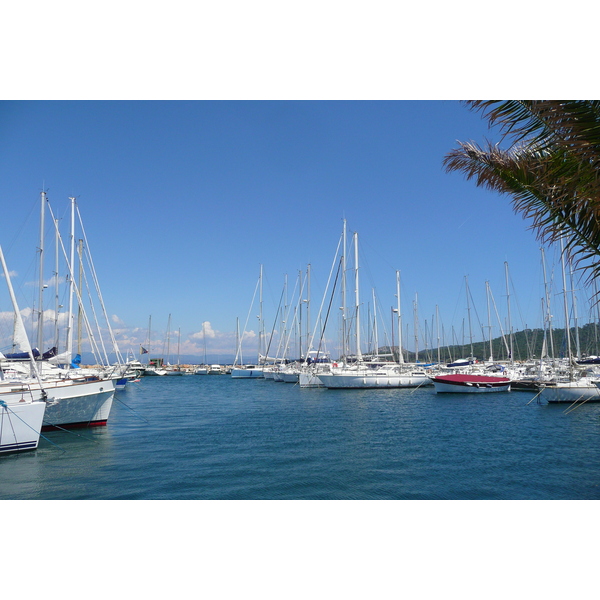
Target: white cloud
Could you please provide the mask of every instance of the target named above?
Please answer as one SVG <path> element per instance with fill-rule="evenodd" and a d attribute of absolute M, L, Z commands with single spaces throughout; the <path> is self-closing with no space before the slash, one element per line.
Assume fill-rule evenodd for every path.
<path fill-rule="evenodd" d="M 201 331 L 191 334 L 190 337 L 192 339 L 203 339 L 205 338 L 214 339 L 221 335 L 220 332 L 213 330 L 210 321 L 206 321 L 202 323 L 202 327 Z"/>

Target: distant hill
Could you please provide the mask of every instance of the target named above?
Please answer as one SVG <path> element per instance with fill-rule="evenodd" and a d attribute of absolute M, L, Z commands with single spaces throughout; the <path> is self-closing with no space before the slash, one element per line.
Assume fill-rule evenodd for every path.
<path fill-rule="evenodd" d="M 529 358 L 540 358 L 545 338 L 543 329 L 527 329 L 519 332 L 514 332 L 512 338 L 513 355 L 514 360 L 525 360 Z M 487 360 L 490 356 L 490 341 L 480 342 L 473 342 L 473 350 L 471 355 L 471 346 L 468 342 L 464 345 L 456 345 L 440 347 L 440 358 L 442 362 L 447 362 L 472 355 L 479 359 Z M 600 325 L 592 323 L 578 328 L 579 338 L 579 347 L 581 356 L 594 355 L 600 355 Z M 547 352 L 550 356 L 554 347 L 554 357 L 564 357 L 567 353 L 567 342 L 564 329 L 553 329 L 552 334 L 552 344 L 548 331 L 546 335 Z M 505 360 L 509 359 L 506 346 L 510 347 L 510 342 L 507 335 L 504 340 L 501 336 L 492 339 L 492 351 L 494 360 Z M 421 348 L 418 357 L 421 362 L 437 362 L 438 352 L 437 348 Z M 575 355 L 577 351 L 577 337 L 575 328 L 570 328 L 571 352 Z M 404 359 L 410 362 L 415 361 L 415 353 L 404 351 Z M 390 347 L 381 347 L 379 353 L 390 353 Z M 397 357 L 398 349 L 394 346 L 393 352 Z"/>

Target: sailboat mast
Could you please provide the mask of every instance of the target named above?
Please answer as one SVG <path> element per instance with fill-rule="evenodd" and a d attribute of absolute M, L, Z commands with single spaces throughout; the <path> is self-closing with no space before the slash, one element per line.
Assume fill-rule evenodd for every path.
<path fill-rule="evenodd" d="M 297 313 L 298 317 L 296 333 L 297 333 L 298 347 L 298 357 L 302 358 L 303 355 L 302 350 L 303 328 L 302 330 L 303 323 L 302 316 L 303 312 L 302 308 L 305 301 L 303 298 L 304 289 L 304 285 L 305 281 L 303 275 L 303 271 L 299 270 L 298 273 L 298 280 L 300 284 L 300 288 L 298 301 L 297 308 Z"/>
<path fill-rule="evenodd" d="M 79 260 L 78 283 L 78 288 L 81 294 L 82 286 L 83 262 L 83 240 L 79 238 L 78 243 L 78 256 Z M 81 303 L 78 303 L 78 313 L 77 326 L 78 330 L 77 345 L 77 353 L 81 354 L 81 345 L 82 323 L 82 308 Z"/>
<path fill-rule="evenodd" d="M 171 329 L 170 331 L 171 323 L 171 315 L 170 313 L 168 317 L 167 336 L 167 346 L 166 359 L 168 364 L 170 364 L 170 345 Z"/>
<path fill-rule="evenodd" d="M 346 267 L 347 259 L 346 255 L 347 249 L 347 240 L 346 221 L 344 218 L 343 223 L 343 237 L 342 260 L 342 355 L 345 364 L 347 360 L 347 342 L 346 319 L 346 308 L 347 304 L 346 297 L 346 290 L 347 286 L 346 275 Z"/>
<path fill-rule="evenodd" d="M 311 275 L 311 265 L 310 262 L 307 266 L 307 284 L 306 317 L 306 353 L 305 360 L 307 360 L 311 349 L 311 339 L 310 335 L 311 331 L 310 314 L 310 303 L 311 295 L 310 291 Z"/>
<path fill-rule="evenodd" d="M 54 275 L 55 289 L 55 308 L 54 331 L 54 345 L 58 350 L 59 344 L 59 334 L 58 323 L 60 306 L 59 301 L 59 240 L 58 219 L 54 219 L 55 227 L 55 271 Z"/>
<path fill-rule="evenodd" d="M 40 231 L 39 260 L 39 288 L 38 292 L 39 296 L 38 301 L 38 320 L 37 343 L 39 349 L 43 353 L 43 301 L 44 279 L 44 241 L 45 219 L 45 209 L 46 195 L 43 190 L 41 194 Z"/>
<path fill-rule="evenodd" d="M 73 304 L 74 284 L 73 271 L 74 273 L 75 251 L 74 237 L 75 223 L 75 198 L 70 196 L 71 206 L 70 239 L 69 278 L 69 291 L 67 337 L 67 348 L 68 356 L 73 353 Z"/>
<path fill-rule="evenodd" d="M 359 300 L 359 278 L 358 255 L 358 233 L 355 231 L 354 236 L 355 270 L 355 293 L 356 315 L 356 356 L 359 361 L 362 359 L 361 347 L 359 309 L 360 305 Z"/>
<path fill-rule="evenodd" d="M 489 361 L 493 363 L 493 355 L 492 332 L 491 318 L 490 305 L 490 294 L 489 281 L 485 281 L 486 287 L 487 308 L 488 318 L 489 343 Z"/>
<path fill-rule="evenodd" d="M 149 317 L 148 336 L 148 361 L 151 354 L 151 314 Z"/>
<path fill-rule="evenodd" d="M 548 324 L 548 332 L 550 343 L 550 351 L 552 359 L 556 357 L 555 353 L 553 340 L 552 323 L 552 319 L 550 299 L 550 291 L 548 285 L 546 273 L 545 254 L 544 247 L 541 248 L 542 268 L 543 272 L 545 293 L 546 307 L 546 321 Z"/>
<path fill-rule="evenodd" d="M 419 362 L 418 354 L 419 352 L 418 324 L 418 295 L 419 294 L 415 293 L 415 299 L 413 304 L 414 310 L 414 328 L 415 350 L 415 362 Z"/>
<path fill-rule="evenodd" d="M 509 360 L 513 363 L 513 336 L 511 316 L 510 294 L 509 277 L 509 270 L 508 263 L 509 262 L 505 261 L 505 275 L 506 281 L 507 303 L 507 315 L 508 319 L 509 339 L 510 353 Z"/>
<path fill-rule="evenodd" d="M 470 292 L 468 284 L 468 279 L 465 275 L 465 281 L 467 301 L 468 323 L 469 330 L 470 350 L 470 357 L 473 357 L 474 352 L 473 347 L 473 341 L 472 330 L 471 319 L 470 296 Z"/>
<path fill-rule="evenodd" d="M 379 344 L 378 337 L 377 314 L 377 308 L 375 290 L 376 289 L 372 288 L 373 308 L 373 328 L 374 350 L 375 355 L 378 359 L 379 355 Z"/>
<path fill-rule="evenodd" d="M 581 359 L 580 342 L 578 320 L 577 299 L 575 290 L 572 261 L 569 258 L 569 271 L 571 291 L 571 298 L 573 309 L 574 327 L 575 331 L 576 353 L 576 358 Z"/>
<path fill-rule="evenodd" d="M 398 362 L 402 364 L 404 360 L 402 348 L 402 321 L 401 310 L 400 287 L 400 271 L 396 270 L 396 287 L 397 305 L 398 337 L 398 354 L 399 358 Z"/>
<path fill-rule="evenodd" d="M 439 363 L 441 362 L 440 357 L 440 333 L 439 312 L 439 308 L 437 304 L 436 305 L 436 317 L 437 339 L 437 362 Z"/>
<path fill-rule="evenodd" d="M 258 364 L 261 365 L 261 354 L 263 347 L 263 266 L 261 263 L 260 268 L 260 276 L 259 299 L 259 305 L 260 309 L 259 314 L 259 328 L 258 351 Z"/>
<path fill-rule="evenodd" d="M 241 355 L 240 331 L 239 328 L 239 317 L 236 317 L 236 355 L 234 361 L 234 366 L 239 364 L 242 362 Z M 240 360 L 240 363 L 238 363 L 238 360 Z"/>
<path fill-rule="evenodd" d="M 572 354 L 570 334 L 570 330 L 568 309 L 567 288 L 565 264 L 564 242 L 562 237 L 560 241 L 561 251 L 561 264 L 563 287 L 564 308 L 565 322 L 565 333 L 567 344 L 567 355 L 570 362 Z"/>

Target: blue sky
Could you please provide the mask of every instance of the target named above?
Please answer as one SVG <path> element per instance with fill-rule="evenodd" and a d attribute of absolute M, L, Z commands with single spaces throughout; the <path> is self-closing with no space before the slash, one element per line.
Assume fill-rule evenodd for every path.
<path fill-rule="evenodd" d="M 34 301 L 30 283 L 36 279 L 35 252 L 38 243 L 39 193 L 44 188 L 55 214 L 66 215 L 69 195 L 76 197 L 108 312 L 112 315 L 122 353 L 146 343 L 151 314 L 154 351 L 163 351 L 169 314 L 172 332 L 181 331 L 181 354 L 202 354 L 205 339 L 208 354 L 233 354 L 237 317 L 244 326 L 262 263 L 263 267 L 265 328 L 271 330 L 286 273 L 291 291 L 298 273 L 311 265 L 312 314 L 316 316 L 345 218 L 348 232 L 359 232 L 361 291 L 365 311 L 371 310 L 373 287 L 386 325 L 395 299 L 395 270 L 401 271 L 403 315 L 411 330 L 406 346 L 413 348 L 413 302 L 417 297 L 420 328 L 431 327 L 436 306 L 449 344 L 452 327 L 458 336 L 466 316 L 465 275 L 474 300 L 473 329 L 487 325 L 486 280 L 506 326 L 505 260 L 511 276 L 511 310 L 514 329 L 541 326 L 542 281 L 539 246 L 527 223 L 511 209 L 509 198 L 480 189 L 459 174 L 446 174 L 441 161 L 458 140 L 496 139 L 481 117 L 456 100 L 440 101 L 17 101 L 0 103 L 0 204 L 3 216 L 0 235 L 22 308 Z M 248 329 L 258 329 L 254 315 Z M 557 257 L 548 250 L 550 267 Z M 580 316 L 587 312 L 581 297 Z M 494 336 L 500 332 L 493 316 Z M 245 353 L 252 356 L 251 340 Z M 207 335 L 200 335 L 204 321 Z"/>

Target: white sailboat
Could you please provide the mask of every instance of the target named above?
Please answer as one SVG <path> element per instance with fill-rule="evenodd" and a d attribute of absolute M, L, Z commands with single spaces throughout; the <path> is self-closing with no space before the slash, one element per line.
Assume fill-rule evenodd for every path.
<path fill-rule="evenodd" d="M 561 403 L 592 402 L 600 402 L 600 390 L 596 384 L 597 377 L 590 376 L 576 364 L 572 353 L 567 292 L 567 284 L 565 266 L 565 255 L 563 239 L 561 237 L 561 260 L 563 291 L 563 303 L 565 323 L 565 332 L 567 344 L 568 372 L 568 377 L 555 377 L 548 381 L 539 381 L 540 398 L 550 404 Z M 574 328 L 577 332 L 577 322 Z"/>
<path fill-rule="evenodd" d="M 261 363 L 261 359 L 263 332 L 263 299 L 262 295 L 263 289 L 262 285 L 263 271 L 263 267 L 261 263 L 259 279 L 257 285 L 259 289 L 259 298 L 260 312 L 258 317 L 259 321 L 258 348 L 258 363 L 245 365 L 239 364 L 242 360 L 241 348 L 243 339 L 245 333 L 249 315 L 252 310 L 256 293 L 256 289 L 244 329 L 242 337 L 238 339 L 238 346 L 234 363 L 231 373 L 231 377 L 235 379 L 249 379 L 264 378 L 263 366 Z"/>
<path fill-rule="evenodd" d="M 16 339 L 19 349 L 29 355 L 31 368 L 34 375 L 19 381 L 8 380 L 0 367 L 0 453 L 30 450 L 37 448 L 46 407 L 46 395 L 39 385 L 39 375 L 36 370 L 32 351 L 16 300 L 1 246 L 0 249 L 0 258 L 14 310 Z M 0 353 L 0 359 L 4 358 Z"/>
<path fill-rule="evenodd" d="M 106 425 L 112 405 L 117 380 L 121 378 L 125 368 L 120 365 L 111 367 L 107 366 L 94 372 L 88 369 L 72 368 L 73 362 L 69 359 L 72 355 L 74 322 L 73 296 L 76 295 L 80 310 L 80 317 L 84 322 L 93 348 L 99 353 L 99 347 L 83 306 L 82 292 L 75 282 L 74 266 L 75 262 L 75 217 L 76 207 L 75 198 L 70 198 L 71 204 L 70 235 L 69 233 L 70 249 L 68 258 L 61 237 L 58 233 L 58 220 L 52 215 L 57 234 L 57 242 L 61 245 L 66 262 L 69 279 L 68 305 L 66 345 L 67 367 L 63 369 L 46 361 L 38 361 L 40 376 L 39 382 L 30 384 L 31 389 L 38 389 L 47 395 L 47 405 L 44 417 L 42 430 Z M 108 319 L 99 291 L 97 280 L 91 264 L 94 281 L 107 323 Z M 119 357 L 118 349 L 109 325 L 114 347 Z M 48 201 L 42 193 L 42 207 Z M 43 307 L 40 305 L 40 321 L 43 314 Z M 44 268 L 41 262 L 40 271 Z M 42 332 L 41 324 L 38 331 Z"/>
<path fill-rule="evenodd" d="M 360 327 L 359 279 L 358 260 L 358 234 L 354 233 L 355 302 L 356 363 L 352 364 L 341 364 L 333 363 L 328 373 L 319 373 L 318 377 L 324 386 L 330 389 L 392 388 L 409 387 L 417 387 L 429 384 L 430 379 L 422 368 L 415 369 L 409 366 L 393 363 L 386 364 L 380 363 L 369 363 L 364 360 L 361 350 Z M 343 358 L 346 360 L 346 353 Z"/>
<path fill-rule="evenodd" d="M 202 324 L 203 339 L 204 359 L 203 364 L 198 366 L 194 369 L 193 373 L 197 375 L 207 375 L 209 372 L 209 367 L 207 366 L 206 343 L 206 326 L 204 322 Z"/>

